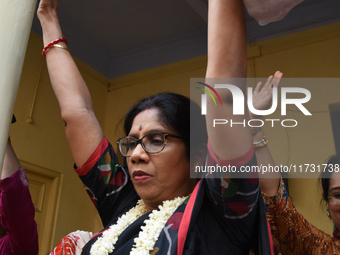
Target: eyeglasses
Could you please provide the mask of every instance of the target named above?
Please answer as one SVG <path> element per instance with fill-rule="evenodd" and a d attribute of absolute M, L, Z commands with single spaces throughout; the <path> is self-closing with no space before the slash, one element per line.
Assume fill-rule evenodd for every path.
<path fill-rule="evenodd" d="M 182 138 L 182 137 L 175 135 L 163 132 L 155 131 L 157 132 L 151 132 L 145 135 L 141 138 L 140 139 L 136 139 L 135 137 L 130 136 L 124 137 L 118 140 L 117 143 L 119 147 L 119 149 L 121 153 L 124 157 L 129 157 L 132 155 L 133 151 L 137 146 L 140 143 L 144 150 L 149 153 L 152 154 L 158 153 L 162 151 L 167 143 L 167 138 L 168 136 L 176 138 Z"/>
<path fill-rule="evenodd" d="M 328 196 L 329 202 L 330 203 L 334 205 L 340 205 L 340 193 L 336 193 L 338 194 L 330 195 Z"/>

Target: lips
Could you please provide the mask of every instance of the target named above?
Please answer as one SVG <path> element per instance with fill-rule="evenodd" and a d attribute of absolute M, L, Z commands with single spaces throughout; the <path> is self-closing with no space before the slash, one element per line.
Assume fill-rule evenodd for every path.
<path fill-rule="evenodd" d="M 146 180 L 152 177 L 152 176 L 143 171 L 139 170 L 136 170 L 134 171 L 132 176 L 134 181 L 139 182 L 145 181 Z"/>

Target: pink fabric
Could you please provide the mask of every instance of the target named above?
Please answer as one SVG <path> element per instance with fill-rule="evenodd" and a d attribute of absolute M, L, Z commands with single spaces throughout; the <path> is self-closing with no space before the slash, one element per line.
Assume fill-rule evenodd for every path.
<path fill-rule="evenodd" d="M 270 224 L 267 218 L 267 227 L 269 236 L 270 250 L 272 255 L 273 255 L 275 254 L 274 249 L 275 251 L 275 247 L 274 245 L 272 236 L 271 231 Z"/>
<path fill-rule="evenodd" d="M 228 159 L 222 160 L 224 159 L 219 159 L 213 150 L 213 149 L 210 143 L 210 140 L 208 140 L 208 150 L 210 154 L 210 155 L 214 161 L 216 163 L 221 166 L 225 166 L 232 165 L 238 167 L 240 167 L 244 165 L 251 160 L 254 154 L 254 147 L 252 146 L 249 151 L 245 154 L 239 157 L 232 159 Z"/>
<path fill-rule="evenodd" d="M 11 176 L 5 179 L 0 181 L 0 218 L 1 224 L 7 233 L 6 236 L 0 239 L 0 255 L 38 255 L 38 243 L 37 226 L 34 220 L 35 210 L 29 191 L 27 178 L 23 167 Z"/>
<path fill-rule="evenodd" d="M 178 232 L 178 240 L 177 251 L 177 255 L 182 255 L 183 253 L 185 242 L 189 227 L 192 213 L 199 186 L 201 181 L 199 181 L 196 185 L 194 190 L 192 194 L 191 195 L 185 210 L 184 213 Z"/>

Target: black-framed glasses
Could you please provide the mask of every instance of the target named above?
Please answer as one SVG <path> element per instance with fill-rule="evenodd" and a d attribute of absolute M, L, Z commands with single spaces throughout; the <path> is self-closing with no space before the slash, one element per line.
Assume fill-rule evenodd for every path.
<path fill-rule="evenodd" d="M 182 137 L 168 133 L 164 132 L 156 131 L 155 132 L 151 132 L 145 135 L 141 138 L 140 139 L 136 139 L 135 137 L 130 136 L 124 137 L 118 140 L 117 143 L 119 147 L 119 149 L 121 153 L 124 157 L 130 157 L 133 151 L 137 146 L 140 143 L 144 150 L 149 153 L 152 154 L 158 153 L 162 151 L 165 147 L 167 143 L 167 138 L 168 136 L 181 139 Z"/>
<path fill-rule="evenodd" d="M 340 205 L 340 195 L 338 192 L 337 194 L 331 195 L 328 196 L 329 202 L 330 203 L 334 205 Z"/>

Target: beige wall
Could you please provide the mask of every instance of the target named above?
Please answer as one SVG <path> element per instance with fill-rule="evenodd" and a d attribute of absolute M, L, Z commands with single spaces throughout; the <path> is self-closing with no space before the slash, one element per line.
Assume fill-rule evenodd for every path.
<path fill-rule="evenodd" d="M 52 241 L 52 246 L 56 245 L 63 236 L 76 229 L 98 231 L 101 227 L 100 221 L 77 176 L 72 170 L 73 161 L 65 138 L 58 105 L 50 85 L 45 62 L 41 56 L 42 43 L 40 37 L 32 33 L 29 42 L 14 113 L 18 120 L 16 124 L 12 125 L 10 132 L 14 146 L 20 160 L 61 174 L 62 178 L 59 201 L 56 213 L 54 237 Z M 196 58 L 109 80 L 82 63 L 77 62 L 90 89 L 94 102 L 95 111 L 107 137 L 113 142 L 122 136 L 122 131 L 116 131 L 117 124 L 132 103 L 143 97 L 162 91 L 176 92 L 189 96 L 189 86 L 190 78 L 205 77 L 206 56 Z M 285 77 L 340 77 L 340 57 L 340 22 L 331 25 L 257 43 L 249 47 L 249 54 L 248 69 L 249 77 L 266 77 L 278 70 L 283 71 Z M 320 102 L 308 105 L 312 112 L 323 119 L 324 124 L 308 119 L 301 119 L 301 126 L 304 130 L 287 129 L 278 131 L 280 135 L 272 130 L 265 129 L 270 141 L 270 147 L 277 162 L 286 164 L 295 162 L 302 159 L 308 163 L 312 160 L 322 164 L 328 156 L 334 153 L 334 147 L 327 106 L 330 101 L 337 102 L 340 91 L 336 87 L 331 99 L 325 97 L 322 101 L 324 105 L 322 111 L 318 114 Z M 324 210 L 319 209 L 319 192 L 317 188 L 315 179 L 292 179 L 290 188 L 291 194 L 298 209 L 312 222 L 322 229 L 330 233 L 332 228 L 330 221 L 326 219 Z M 33 124 L 26 121 L 30 115 L 33 101 Z M 301 118 L 293 112 L 288 112 L 292 118 Z M 323 89 L 319 87 L 313 88 L 313 91 Z"/>

